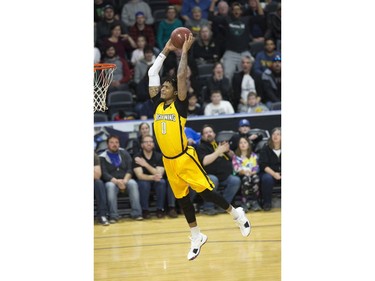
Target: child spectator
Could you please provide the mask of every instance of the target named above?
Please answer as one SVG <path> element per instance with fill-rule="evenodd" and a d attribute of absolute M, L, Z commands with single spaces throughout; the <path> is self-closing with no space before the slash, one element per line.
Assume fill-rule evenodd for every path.
<path fill-rule="evenodd" d="M 211 102 L 207 104 L 204 111 L 204 115 L 207 116 L 216 115 L 231 114 L 235 113 L 233 107 L 229 101 L 222 100 L 222 96 L 220 90 L 214 90 L 211 94 Z"/>
<path fill-rule="evenodd" d="M 256 93 L 257 92 L 249 92 L 247 100 L 247 104 L 245 105 L 240 104 L 238 108 L 238 112 L 241 113 L 245 113 L 243 112 L 250 113 L 259 113 L 269 111 L 269 109 L 267 106 L 260 102 L 260 100 Z"/>

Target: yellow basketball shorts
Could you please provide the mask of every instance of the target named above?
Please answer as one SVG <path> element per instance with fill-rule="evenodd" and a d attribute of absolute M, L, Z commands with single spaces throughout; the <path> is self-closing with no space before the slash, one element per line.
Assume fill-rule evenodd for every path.
<path fill-rule="evenodd" d="M 199 193 L 206 189 L 213 190 L 214 186 L 213 182 L 211 181 L 206 172 L 199 161 L 197 154 L 194 148 L 189 145 L 186 152 L 180 156 L 174 159 L 168 159 L 164 157 L 163 158 L 164 167 L 170 184 L 173 192 L 176 198 L 181 198 L 186 196 L 189 192 L 189 186 L 194 190 Z"/>

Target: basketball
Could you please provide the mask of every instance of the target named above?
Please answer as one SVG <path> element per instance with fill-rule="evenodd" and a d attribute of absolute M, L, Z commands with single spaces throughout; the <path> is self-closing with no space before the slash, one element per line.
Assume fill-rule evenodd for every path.
<path fill-rule="evenodd" d="M 174 29 L 170 36 L 172 44 L 176 47 L 176 48 L 181 49 L 184 43 L 185 39 L 185 33 L 188 37 L 191 32 L 188 28 L 184 27 L 180 27 L 175 29 Z"/>

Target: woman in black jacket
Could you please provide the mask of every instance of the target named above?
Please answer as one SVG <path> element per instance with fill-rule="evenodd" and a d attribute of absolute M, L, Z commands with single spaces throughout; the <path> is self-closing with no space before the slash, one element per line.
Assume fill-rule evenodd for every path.
<path fill-rule="evenodd" d="M 261 181 L 261 194 L 263 202 L 263 209 L 266 211 L 270 211 L 272 206 L 272 195 L 273 187 L 281 184 L 281 127 L 277 127 L 272 130 L 270 140 L 269 138 L 268 144 L 264 146 L 260 152 L 259 158 L 259 162 Z"/>

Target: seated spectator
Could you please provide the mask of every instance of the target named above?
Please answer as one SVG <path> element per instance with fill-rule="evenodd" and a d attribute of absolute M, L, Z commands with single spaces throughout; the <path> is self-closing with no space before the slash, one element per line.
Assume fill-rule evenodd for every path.
<path fill-rule="evenodd" d="M 119 57 L 116 53 L 115 47 L 113 46 L 108 46 L 105 50 L 104 58 L 103 59 L 103 63 L 112 63 L 116 65 L 116 68 L 113 73 L 113 78 L 111 84 L 110 84 L 108 89 L 108 93 L 119 90 L 128 90 L 129 88 L 128 82 L 132 79 L 132 74 L 130 70 L 129 66 L 127 62 L 124 58 Z"/>
<path fill-rule="evenodd" d="M 122 34 L 121 28 L 121 24 L 115 23 L 111 26 L 111 35 L 108 37 L 104 38 L 100 46 L 100 48 L 104 53 L 104 50 L 110 46 L 114 46 L 117 55 L 124 59 L 129 59 L 132 51 L 134 49 L 137 47 L 136 44 L 131 37 L 127 34 Z"/>
<path fill-rule="evenodd" d="M 139 60 L 144 59 L 144 50 L 146 46 L 146 38 L 142 35 L 138 37 L 136 43 L 137 44 L 137 48 L 134 50 L 133 50 L 131 58 L 131 62 L 133 66 L 134 67 Z M 156 58 L 154 54 L 153 55 L 151 58 L 151 61 L 154 61 Z M 151 48 L 150 48 L 152 52 L 153 54 L 153 49 Z"/>
<path fill-rule="evenodd" d="M 120 20 L 115 18 L 115 11 L 114 6 L 110 5 L 106 5 L 103 9 L 103 19 L 96 23 L 96 32 L 97 44 L 100 45 L 103 40 L 111 36 L 111 27 L 115 25 L 120 25 L 121 30 L 121 34 L 126 34 L 127 32 L 127 28 L 125 24 Z"/>
<path fill-rule="evenodd" d="M 166 19 L 162 20 L 159 24 L 157 28 L 156 37 L 156 41 L 157 47 L 161 50 L 162 50 L 167 42 L 170 38 L 170 36 L 174 29 L 179 28 L 177 27 L 182 27 L 183 25 L 182 21 L 178 18 L 177 17 L 177 12 L 175 7 L 173 6 L 168 6 L 166 10 Z"/>
<path fill-rule="evenodd" d="M 281 56 L 280 52 L 276 50 L 276 46 L 274 40 L 269 38 L 265 40 L 264 50 L 257 53 L 254 63 L 253 67 L 254 73 L 255 78 L 259 80 L 261 78 L 262 74 L 266 69 L 271 67 L 273 59 L 277 56 L 281 57 Z"/>
<path fill-rule="evenodd" d="M 244 113 L 258 113 L 265 112 L 269 111 L 269 108 L 265 105 L 262 103 L 261 103 L 259 98 L 255 92 L 249 92 L 246 105 L 241 105 L 240 103 L 238 111 L 240 113 L 246 112 Z"/>
<path fill-rule="evenodd" d="M 184 0 L 182 4 L 181 13 L 181 18 L 185 21 L 183 22 L 187 22 L 188 20 L 193 18 L 193 9 L 198 6 L 201 11 L 203 20 L 208 18 L 208 14 L 209 8 L 211 4 L 211 0 L 202 0 L 198 1 L 194 0 Z"/>
<path fill-rule="evenodd" d="M 247 119 L 243 119 L 239 121 L 238 130 L 238 132 L 232 136 L 231 141 L 231 149 L 235 151 L 237 149 L 240 137 L 245 137 L 249 140 L 254 151 L 257 145 L 263 138 L 262 134 L 258 133 L 250 133 L 251 127 L 250 128 L 250 123 Z"/>
<path fill-rule="evenodd" d="M 146 39 L 147 45 L 149 45 L 154 48 L 156 45 L 156 41 L 154 29 L 152 25 L 146 24 L 146 21 L 145 16 L 143 12 L 137 12 L 135 16 L 136 16 L 136 20 L 135 24 L 130 27 L 129 30 L 129 34 L 135 42 L 139 36 L 143 35 Z"/>
<path fill-rule="evenodd" d="M 201 9 L 199 6 L 195 6 L 192 10 L 192 18 L 190 18 L 186 21 L 185 22 L 184 26 L 189 29 L 190 29 L 193 34 L 194 37 L 197 37 L 199 33 L 202 26 L 209 26 L 210 24 L 207 18 L 202 18 L 202 14 Z"/>
<path fill-rule="evenodd" d="M 109 225 L 109 223 L 106 216 L 107 216 L 107 201 L 105 185 L 101 179 L 102 173 L 100 165 L 100 160 L 97 154 L 94 151 L 94 193 L 97 207 L 96 216 L 98 223 L 99 223 L 105 226 Z"/>
<path fill-rule="evenodd" d="M 188 94 L 188 117 L 204 115 L 203 107 L 198 103 L 198 101 L 197 94 L 194 92 L 190 94 Z"/>
<path fill-rule="evenodd" d="M 116 6 L 114 0 L 94 0 L 94 22 L 97 23 L 102 20 L 103 20 L 104 16 L 104 8 L 109 5 L 113 6 L 114 7 Z"/>
<path fill-rule="evenodd" d="M 210 98 L 209 94 L 210 93 L 215 90 L 220 90 L 223 100 L 230 101 L 233 107 L 232 98 L 232 88 L 230 80 L 225 76 L 224 75 L 224 70 L 223 65 L 221 62 L 217 62 L 214 64 L 213 71 L 213 75 L 207 79 L 207 92 L 208 94 L 205 95 L 204 103 L 206 103 L 210 102 Z"/>
<path fill-rule="evenodd" d="M 222 100 L 221 90 L 213 90 L 210 96 L 211 102 L 207 104 L 204 110 L 204 115 L 207 116 L 220 115 L 227 114 L 231 114 L 235 113 L 233 107 L 229 101 Z"/>
<path fill-rule="evenodd" d="M 155 57 L 153 50 L 151 46 L 146 45 L 143 49 L 143 53 L 142 58 L 137 61 L 134 68 L 134 82 L 137 84 L 141 81 L 144 76 L 147 75 L 147 72 L 149 68 L 154 62 L 156 58 Z"/>
<path fill-rule="evenodd" d="M 117 198 L 119 192 L 125 192 L 129 196 L 131 208 L 131 217 L 136 220 L 142 220 L 142 212 L 139 195 L 138 184 L 132 177 L 133 172 L 132 169 L 132 159 L 129 153 L 124 149 L 120 147 L 120 138 L 114 135 L 110 135 L 107 140 L 107 144 L 108 148 L 102 153 L 100 154 L 100 158 L 102 173 L 102 180 L 104 181 L 107 192 L 107 199 L 109 210 L 109 222 L 114 223 L 118 222 L 119 218 Z"/>
<path fill-rule="evenodd" d="M 240 137 L 237 149 L 236 148 L 235 154 L 232 158 L 232 162 L 235 174 L 241 178 L 241 184 L 242 206 L 245 210 L 250 209 L 254 211 L 258 211 L 262 209 L 261 208 L 258 203 L 259 189 L 259 178 L 258 173 L 259 171 L 258 158 L 257 154 L 252 151 L 252 147 L 248 138 L 244 137 Z"/>
<path fill-rule="evenodd" d="M 138 12 L 142 12 L 144 14 L 145 18 L 145 23 L 148 25 L 152 25 L 154 22 L 154 18 L 153 18 L 151 9 L 148 3 L 147 3 L 142 0 L 129 0 L 123 7 L 121 13 L 121 19 L 125 24 L 128 28 L 134 25 L 136 21 L 136 15 Z"/>
<path fill-rule="evenodd" d="M 209 26 L 205 25 L 202 26 L 194 43 L 192 47 L 192 54 L 197 63 L 197 64 L 201 64 L 212 63 L 219 61 L 220 57 L 220 48 L 215 42 L 212 36 L 212 32 Z"/>
<path fill-rule="evenodd" d="M 261 99 L 263 103 L 265 103 L 269 108 L 272 103 L 277 102 L 281 102 L 281 57 L 277 56 L 273 60 L 270 68 L 265 70 L 262 75 L 261 81 L 262 83 L 262 95 Z"/>
<path fill-rule="evenodd" d="M 146 135 L 142 137 L 141 144 L 141 151 L 136 154 L 134 158 L 134 167 L 133 169 L 137 179 L 139 188 L 141 206 L 142 208 L 142 215 L 144 219 L 150 218 L 149 207 L 150 189 L 154 188 L 156 192 L 156 204 L 157 210 L 156 212 L 157 218 L 163 218 L 165 215 L 164 208 L 166 193 L 166 182 L 164 178 L 164 168 L 161 153 L 155 151 L 154 138 L 150 135 Z"/>
<path fill-rule="evenodd" d="M 250 91 L 256 92 L 256 87 L 255 82 L 252 76 L 251 77 L 252 63 L 253 61 L 251 57 L 246 56 L 241 59 L 241 63 L 242 69 L 241 71 L 234 74 L 232 82 L 233 88 L 233 100 L 232 100 L 234 108 L 239 109 L 239 105 L 246 105 L 247 100 L 247 96 Z"/>
<path fill-rule="evenodd" d="M 213 129 L 210 125 L 204 125 L 202 129 L 200 143 L 196 150 L 198 155 L 199 160 L 202 165 L 215 186 L 214 191 L 217 192 L 222 192 L 225 200 L 230 204 L 233 200 L 240 187 L 241 182 L 239 177 L 234 175 L 233 174 L 232 158 L 234 154 L 230 149 L 228 142 L 217 143 L 215 139 L 216 135 Z M 203 213 L 210 215 L 214 215 L 218 213 L 212 202 L 203 202 Z M 192 200 L 195 196 L 195 192 L 192 193 Z"/>
<path fill-rule="evenodd" d="M 272 197 L 273 187 L 277 185 L 281 185 L 281 128 L 277 127 L 271 131 L 271 136 L 268 142 L 268 145 L 265 145 L 260 152 L 259 159 L 260 172 L 261 184 L 261 193 L 263 208 L 266 211 L 270 211 L 272 207 Z"/>

